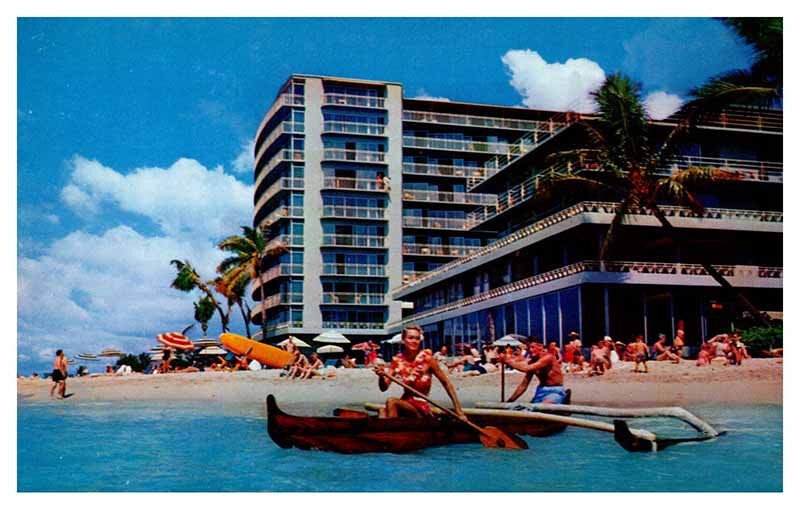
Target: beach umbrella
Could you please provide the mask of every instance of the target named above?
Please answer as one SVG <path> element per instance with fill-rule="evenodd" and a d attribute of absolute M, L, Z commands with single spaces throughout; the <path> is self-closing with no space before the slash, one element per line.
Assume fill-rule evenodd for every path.
<path fill-rule="evenodd" d="M 331 330 L 332 331 L 327 331 L 315 337 L 313 341 L 321 343 L 350 344 L 350 341 L 346 337 L 337 331 Z"/>
<path fill-rule="evenodd" d="M 379 346 L 377 345 L 376 345 L 370 341 L 366 342 L 362 342 L 357 344 L 352 347 L 352 350 L 367 350 L 374 349 L 372 348 Z"/>
<path fill-rule="evenodd" d="M 286 345 L 291 340 L 294 345 L 298 347 L 305 348 L 309 348 L 312 346 L 307 343 L 296 337 L 291 336 L 288 338 L 276 344 L 282 347 Z"/>
<path fill-rule="evenodd" d="M 159 334 L 155 339 L 166 346 L 179 350 L 191 350 L 195 347 L 190 339 L 181 333 L 174 332 L 166 333 Z"/>
<path fill-rule="evenodd" d="M 203 340 L 198 340 L 193 342 L 195 347 L 198 348 L 202 348 L 215 346 L 219 347 L 221 345 L 218 341 L 211 339 L 201 339 Z"/>
<path fill-rule="evenodd" d="M 318 354 L 319 353 L 343 353 L 344 349 L 338 346 L 334 345 L 326 345 L 321 347 L 320 347 L 316 350 Z"/>
<path fill-rule="evenodd" d="M 509 334 L 502 337 L 496 341 L 491 344 L 494 346 L 511 346 L 513 347 L 520 346 L 528 341 L 524 336 L 516 334 Z"/>
<path fill-rule="evenodd" d="M 222 348 L 215 346 L 210 346 L 205 348 L 204 348 L 198 352 L 198 355 L 224 355 L 228 352 Z"/>
<path fill-rule="evenodd" d="M 98 355 L 102 357 L 121 357 L 125 355 L 124 352 L 114 348 L 107 348 L 100 352 Z"/>
<path fill-rule="evenodd" d="M 398 344 L 402 342 L 402 334 L 398 333 L 391 338 L 387 340 L 384 340 L 383 343 L 390 344 Z"/>
<path fill-rule="evenodd" d="M 96 355 L 89 353 L 83 353 L 76 355 L 75 359 L 78 359 L 82 361 L 95 361 L 99 360 Z"/>
<path fill-rule="evenodd" d="M 152 353 L 150 356 L 151 361 L 159 361 L 163 360 L 163 353 L 159 353 Z"/>

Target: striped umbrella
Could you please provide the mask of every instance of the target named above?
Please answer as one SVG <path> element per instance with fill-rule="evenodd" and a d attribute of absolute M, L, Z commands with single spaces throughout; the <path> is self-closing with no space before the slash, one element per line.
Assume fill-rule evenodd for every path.
<path fill-rule="evenodd" d="M 173 332 L 159 334 L 155 339 L 166 346 L 179 350 L 192 350 L 195 346 L 189 338 L 181 333 Z"/>

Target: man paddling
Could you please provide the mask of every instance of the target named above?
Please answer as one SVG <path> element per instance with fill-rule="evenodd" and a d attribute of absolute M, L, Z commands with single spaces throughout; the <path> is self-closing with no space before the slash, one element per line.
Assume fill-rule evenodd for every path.
<path fill-rule="evenodd" d="M 525 392 L 534 376 L 538 378 L 539 382 L 531 403 L 564 404 L 567 394 L 563 386 L 563 376 L 560 363 L 554 355 L 545 350 L 544 345 L 536 341 L 531 341 L 528 346 L 529 358 L 507 356 L 501 353 L 499 361 L 525 373 L 523 380 L 507 401 L 514 401 Z"/>
<path fill-rule="evenodd" d="M 395 356 L 389 366 L 377 366 L 373 369 L 379 377 L 379 389 L 384 393 L 392 382 L 386 375 L 392 376 L 427 396 L 430 392 L 433 375 L 439 380 L 453 403 L 456 414 L 464 417 L 463 411 L 452 384 L 433 356 L 431 350 L 421 348 L 422 332 L 418 326 L 410 326 L 403 329 L 402 336 L 403 352 Z M 429 404 L 405 388 L 403 394 L 400 398 L 387 398 L 386 407 L 380 411 L 380 417 L 395 418 L 400 416 L 409 417 L 419 417 L 431 415 L 431 409 Z"/>

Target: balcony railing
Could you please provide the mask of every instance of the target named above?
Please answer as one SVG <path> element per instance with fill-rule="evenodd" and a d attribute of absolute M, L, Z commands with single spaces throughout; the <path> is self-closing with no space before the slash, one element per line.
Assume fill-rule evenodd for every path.
<path fill-rule="evenodd" d="M 291 276 L 303 276 L 303 264 L 294 264 L 286 263 L 274 266 L 263 272 L 261 276 L 261 280 L 265 283 L 280 277 Z M 262 284 L 259 279 L 255 279 L 251 291 L 254 296 L 258 296 L 258 290 Z"/>
<path fill-rule="evenodd" d="M 510 129 L 529 131 L 540 130 L 544 122 L 540 121 L 469 115 L 403 110 L 403 121 L 439 124 L 446 124 L 462 126 L 470 126 L 487 128 Z"/>
<path fill-rule="evenodd" d="M 734 174 L 739 178 L 746 181 L 754 181 L 783 183 L 783 163 L 766 161 L 708 157 L 681 156 L 671 160 L 663 173 L 668 175 L 680 170 L 692 167 L 708 167 L 717 168 Z"/>
<path fill-rule="evenodd" d="M 432 191 L 423 190 L 403 189 L 403 200 L 408 201 L 447 203 L 470 205 L 486 205 L 495 206 L 497 203 L 497 196 L 493 194 L 458 192 Z"/>
<path fill-rule="evenodd" d="M 482 247 L 478 246 L 467 246 L 449 245 L 427 244 L 403 243 L 403 255 L 410 255 L 436 256 L 457 257 L 461 257 L 466 256 Z"/>
<path fill-rule="evenodd" d="M 284 162 L 304 162 L 304 154 L 302 150 L 283 149 L 276 153 L 270 160 L 258 173 L 255 184 L 255 188 L 257 189 L 263 180 L 275 167 Z"/>
<path fill-rule="evenodd" d="M 351 106 L 365 108 L 385 109 L 385 99 L 381 97 L 374 97 L 345 94 L 331 93 L 324 93 L 324 105 L 330 105 Z"/>
<path fill-rule="evenodd" d="M 417 279 L 427 273 L 427 271 L 403 271 L 403 284 L 407 284 Z"/>
<path fill-rule="evenodd" d="M 291 328 L 300 328 L 304 325 L 302 321 L 287 321 L 273 324 L 268 324 L 265 328 L 268 334 L 274 333 Z M 259 326 L 261 320 L 260 313 L 255 313 L 251 314 L 251 322 Z M 253 340 L 261 340 L 261 329 L 260 328 L 253 333 Z"/>
<path fill-rule="evenodd" d="M 451 230 L 462 231 L 467 228 L 467 220 L 463 218 L 435 218 L 427 217 L 403 216 L 403 227 L 410 228 L 418 228 L 444 230 Z"/>
<path fill-rule="evenodd" d="M 384 328 L 384 322 L 357 322 L 335 321 L 322 321 L 322 329 L 367 329 L 371 330 L 382 329 Z"/>
<path fill-rule="evenodd" d="M 383 182 L 376 179 L 364 179 L 340 177 L 324 177 L 323 184 L 323 189 L 351 190 L 373 192 L 386 192 L 390 191 L 386 187 Z"/>
<path fill-rule="evenodd" d="M 303 208 L 299 207 L 281 206 L 262 220 L 258 227 L 262 228 L 267 227 L 283 219 L 303 219 Z"/>
<path fill-rule="evenodd" d="M 619 204 L 614 202 L 596 202 L 586 201 L 566 208 L 533 223 L 501 239 L 479 248 L 460 259 L 449 262 L 427 273 L 411 283 L 397 290 L 406 290 L 443 273 L 488 255 L 511 244 L 583 213 L 596 213 L 615 214 L 618 210 Z M 661 208 L 667 217 L 676 217 L 763 222 L 783 223 L 783 213 L 779 211 L 762 211 L 708 208 L 703 215 L 694 214 L 688 208 L 664 206 Z M 633 208 L 628 211 L 629 216 L 651 216 L 651 212 L 645 209 L 637 209 Z"/>
<path fill-rule="evenodd" d="M 766 110 L 739 108 L 731 108 L 716 114 L 706 114 L 702 116 L 698 125 L 701 127 L 710 127 L 714 128 L 748 130 L 761 132 L 778 133 L 783 133 L 783 110 Z M 677 116 L 652 123 L 659 124 L 675 124 L 678 118 Z"/>
<path fill-rule="evenodd" d="M 264 192 L 259 199 L 255 207 L 255 211 L 259 209 L 273 197 L 281 191 L 304 191 L 304 179 L 300 178 L 294 178 L 284 177 L 279 179 L 268 188 Z"/>
<path fill-rule="evenodd" d="M 265 115 L 257 131 L 257 139 L 263 129 L 276 112 L 282 107 L 287 106 L 304 106 L 304 96 L 286 93 L 279 95 Z"/>
<path fill-rule="evenodd" d="M 323 160 L 336 161 L 356 162 L 377 163 L 385 164 L 385 153 L 383 152 L 362 150 L 355 150 L 339 148 L 325 148 L 323 151 Z"/>
<path fill-rule="evenodd" d="M 378 220 L 385 220 L 386 209 L 382 208 L 374 207 L 344 206 L 330 205 L 324 205 L 320 218 L 336 218 L 355 219 Z"/>
<path fill-rule="evenodd" d="M 254 160 L 258 161 L 269 146 L 283 134 L 304 134 L 304 122 L 294 122 L 286 120 L 280 123 L 261 144 Z"/>
<path fill-rule="evenodd" d="M 323 234 L 322 246 L 329 247 L 347 247 L 370 248 L 385 249 L 385 236 L 369 235 L 328 234 Z"/>
<path fill-rule="evenodd" d="M 283 250 L 284 248 L 295 247 L 303 247 L 303 235 L 280 235 L 267 242 L 264 251 L 268 253 L 272 253 Z"/>
<path fill-rule="evenodd" d="M 323 133 L 336 133 L 356 135 L 375 136 L 385 136 L 385 125 L 381 124 L 356 122 L 325 121 L 323 124 Z"/>
<path fill-rule="evenodd" d="M 371 277 L 386 277 L 386 269 L 385 265 L 367 264 L 328 263 L 323 265 L 322 275 L 331 276 Z"/>
<path fill-rule="evenodd" d="M 266 309 L 282 305 L 303 304 L 303 298 L 302 294 L 294 293 L 284 293 L 282 294 L 273 294 L 265 297 L 264 301 L 258 303 L 253 310 L 253 312 L 260 311 L 262 306 Z"/>
<path fill-rule="evenodd" d="M 508 152 L 511 146 L 507 143 L 461 140 L 404 136 L 403 139 L 403 148 L 410 148 L 433 149 L 441 150 L 467 152 L 487 153 L 492 154 L 500 154 Z"/>
<path fill-rule="evenodd" d="M 377 305 L 384 305 L 385 298 L 385 294 L 367 293 L 330 292 L 323 292 L 323 297 L 322 304 Z"/>
<path fill-rule="evenodd" d="M 403 174 L 414 175 L 436 176 L 455 177 L 465 177 L 482 178 L 485 171 L 483 167 L 458 166 L 415 163 L 403 163 Z"/>
<path fill-rule="evenodd" d="M 570 113 L 559 113 L 547 121 L 542 123 L 542 129 L 538 129 L 525 134 L 509 146 L 508 150 L 503 154 L 499 154 L 491 158 L 484 163 L 485 173 L 482 178 L 470 178 L 467 182 L 468 189 L 472 189 L 484 181 L 500 172 L 536 148 L 562 131 L 580 116 Z"/>
<path fill-rule="evenodd" d="M 403 320 L 389 324 L 389 327 L 418 321 L 425 318 L 454 310 L 549 282 L 585 272 L 654 274 L 692 276 L 709 276 L 702 265 L 692 264 L 645 262 L 611 261 L 583 261 L 517 281 L 497 288 L 412 315 Z M 783 267 L 736 266 L 722 265 L 713 265 L 723 276 L 750 280 L 757 279 L 767 280 L 783 278 Z"/>

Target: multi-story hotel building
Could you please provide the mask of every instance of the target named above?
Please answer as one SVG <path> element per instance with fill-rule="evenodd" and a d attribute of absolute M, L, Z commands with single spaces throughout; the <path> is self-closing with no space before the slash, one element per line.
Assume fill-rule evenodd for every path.
<path fill-rule="evenodd" d="M 608 260 L 601 262 L 597 254 L 617 204 L 610 198 L 573 191 L 545 205 L 530 200 L 539 181 L 564 169 L 547 163 L 550 153 L 586 143 L 570 114 L 511 107 L 403 98 L 401 84 L 293 74 L 284 85 L 261 123 L 256 137 L 254 225 L 264 230 L 273 244 L 263 263 L 266 298 L 253 309 L 252 320 L 260 325 L 262 306 L 266 308 L 268 341 L 292 334 L 301 338 L 336 329 L 352 339 L 383 339 L 411 322 L 423 326 L 428 346 L 485 341 L 511 332 L 562 342 L 573 329 L 590 342 L 606 334 L 624 340 L 642 332 L 651 341 L 659 331 L 672 335 L 681 320 L 691 343 L 728 327 L 738 312 L 733 295 L 723 293 L 698 262 L 710 261 L 761 310 L 782 310 L 782 111 L 735 110 L 704 123 L 682 154 L 663 169 L 664 174 L 695 164 L 727 168 L 742 177 L 699 194 L 708 208 L 701 218 L 680 207 L 663 207 L 683 239 L 683 251 L 670 241 L 654 216 L 632 210 Z M 665 135 L 674 124 L 670 119 L 652 125 L 656 132 Z M 590 164 L 570 171 L 591 171 Z M 261 296 L 257 284 L 252 298 Z"/>

